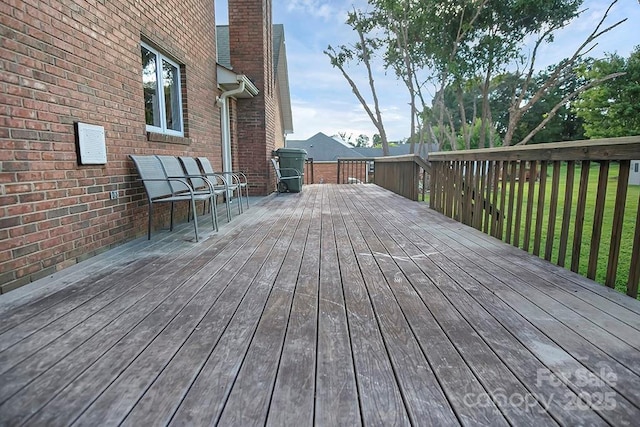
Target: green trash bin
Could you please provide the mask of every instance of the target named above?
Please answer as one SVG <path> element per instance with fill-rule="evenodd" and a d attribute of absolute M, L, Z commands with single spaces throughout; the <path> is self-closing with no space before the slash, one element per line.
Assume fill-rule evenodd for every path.
<path fill-rule="evenodd" d="M 305 162 L 307 155 L 306 150 L 297 148 L 279 148 L 276 152 L 279 159 L 279 165 L 282 170 L 282 176 L 294 176 L 297 174 L 292 170 L 288 170 L 285 168 L 291 168 L 299 171 L 302 177 L 298 179 L 292 179 L 286 180 L 289 192 L 301 192 L 302 188 Z"/>

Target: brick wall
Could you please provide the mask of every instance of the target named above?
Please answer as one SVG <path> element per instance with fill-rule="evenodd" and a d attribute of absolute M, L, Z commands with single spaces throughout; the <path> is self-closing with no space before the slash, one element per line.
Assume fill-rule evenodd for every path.
<path fill-rule="evenodd" d="M 334 184 L 337 183 L 337 162 L 313 162 L 313 169 L 314 183 L 318 184 L 323 183 L 325 184 L 330 183 Z M 308 173 L 305 177 L 305 181 L 310 177 Z"/>
<path fill-rule="evenodd" d="M 0 168 L 0 289 L 5 292 L 145 233 L 147 217 L 147 201 L 127 154 L 207 155 L 217 168 L 220 164 L 220 113 L 214 102 L 218 92 L 215 80 L 215 25 L 213 0 L 142 0 L 135 2 L 123 0 L 68 0 L 28 1 L 2 1 L 0 8 Z M 140 47 L 141 38 L 183 66 L 186 136 L 182 138 L 148 135 L 145 130 Z M 107 165 L 78 166 L 73 123 L 77 121 L 105 126 L 107 146 Z M 154 217 L 156 226 L 167 223 L 168 209 L 159 207 Z M 117 189 L 120 198 L 110 201 L 108 193 Z"/>
<path fill-rule="evenodd" d="M 250 185 L 250 194 L 259 195 L 269 194 L 275 187 L 275 181 L 269 160 L 271 153 L 275 148 L 276 116 L 276 104 L 272 54 L 273 46 L 271 12 L 271 0 L 228 0 L 229 13 L 230 57 L 235 72 L 247 75 L 261 92 L 256 97 L 249 99 L 238 99 L 236 114 L 238 148 L 238 158 L 240 169 L 246 172 Z"/>

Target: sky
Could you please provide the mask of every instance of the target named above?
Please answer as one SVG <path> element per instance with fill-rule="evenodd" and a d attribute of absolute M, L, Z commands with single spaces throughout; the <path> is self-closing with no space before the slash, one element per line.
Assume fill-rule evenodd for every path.
<path fill-rule="evenodd" d="M 293 120 L 294 133 L 287 136 L 287 140 L 304 140 L 320 132 L 331 136 L 343 133 L 351 136 L 353 141 L 362 134 L 372 137 L 377 131 L 339 70 L 332 67 L 327 56 L 323 52 L 329 45 L 336 46 L 353 43 L 356 35 L 345 23 L 347 12 L 355 7 L 366 10 L 368 3 L 364 0 L 273 0 L 273 23 L 284 24 Z M 374 78 L 380 101 L 384 125 L 390 141 L 401 141 L 410 135 L 409 99 L 406 87 L 391 73 L 386 73 L 379 62 L 374 69 Z M 562 30 L 556 33 L 554 44 L 543 46 L 536 62 L 540 68 L 554 64 L 572 53 L 581 44 L 603 15 L 610 2 L 606 0 L 586 0 L 583 4 L 584 13 Z M 636 45 L 640 45 L 640 0 L 619 0 L 612 10 L 606 22 L 611 24 L 627 17 L 625 22 L 599 39 L 590 56 L 598 58 L 613 51 L 626 58 Z M 228 23 L 226 0 L 215 0 L 217 25 Z M 362 67 L 351 67 L 349 72 L 361 88 L 367 85 L 366 72 Z"/>

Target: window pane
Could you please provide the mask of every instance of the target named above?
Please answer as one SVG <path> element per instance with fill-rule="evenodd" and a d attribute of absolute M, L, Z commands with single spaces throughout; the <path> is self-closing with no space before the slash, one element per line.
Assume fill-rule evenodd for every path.
<path fill-rule="evenodd" d="M 145 110 L 145 114 L 146 124 L 152 126 L 161 127 L 160 112 L 158 94 L 157 69 L 157 59 L 156 54 L 146 49 L 143 45 L 141 49 L 142 53 L 142 71 L 144 92 Z"/>
<path fill-rule="evenodd" d="M 166 115 L 166 123 L 167 129 L 178 131 L 182 130 L 182 122 L 180 103 L 180 95 L 179 97 L 180 84 L 179 71 L 177 67 L 163 60 L 163 79 L 165 103 Z"/>

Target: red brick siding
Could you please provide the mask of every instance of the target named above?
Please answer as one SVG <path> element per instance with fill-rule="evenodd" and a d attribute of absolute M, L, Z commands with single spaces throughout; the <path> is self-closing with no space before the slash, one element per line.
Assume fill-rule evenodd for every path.
<path fill-rule="evenodd" d="M 229 0 L 230 59 L 235 71 L 247 75 L 261 92 L 256 97 L 249 99 L 238 99 L 237 104 L 237 130 L 239 167 L 247 174 L 250 185 L 250 193 L 256 195 L 266 195 L 275 188 L 275 179 L 268 159 L 275 148 L 275 139 L 276 101 L 273 89 L 275 85 L 273 72 L 271 4 L 271 0 Z"/>
<path fill-rule="evenodd" d="M 145 233 L 147 217 L 147 201 L 128 156 L 132 153 L 207 156 L 220 167 L 220 113 L 214 101 L 218 93 L 215 78 L 215 25 L 213 0 L 166 0 L 162 1 L 146 0 L 73 1 L 51 0 L 46 2 L 10 0 L 0 7 L 0 98 L 0 290 L 7 291 Z M 147 136 L 145 130 L 140 51 L 141 37 L 183 65 L 186 138 Z M 108 163 L 100 166 L 77 166 L 74 125 L 78 121 L 105 126 Z M 168 209 L 158 208 L 155 217 L 155 226 L 168 223 Z M 111 189 L 120 192 L 117 200 L 108 199 Z"/>
<path fill-rule="evenodd" d="M 320 184 L 337 183 L 337 162 L 320 162 L 314 161 L 313 167 L 314 184 Z M 355 178 L 364 183 L 368 180 L 372 181 L 372 176 L 367 177 L 367 167 L 363 164 L 355 164 L 351 165 L 343 166 L 343 172 L 345 176 L 342 183 L 346 183 L 348 177 Z M 305 175 L 305 183 L 309 184 L 309 182 L 311 175 L 309 171 Z"/>
<path fill-rule="evenodd" d="M 337 162 L 313 162 L 313 169 L 314 183 L 318 184 L 323 183 L 325 184 L 330 183 L 337 183 Z M 310 174 L 308 172 L 305 176 L 305 182 L 308 183 L 308 179 L 310 178 Z"/>

